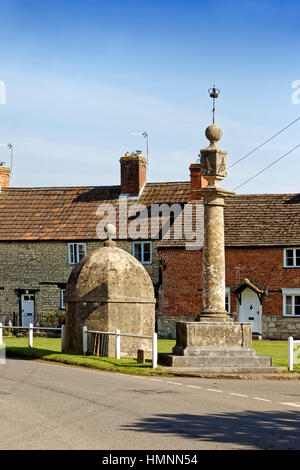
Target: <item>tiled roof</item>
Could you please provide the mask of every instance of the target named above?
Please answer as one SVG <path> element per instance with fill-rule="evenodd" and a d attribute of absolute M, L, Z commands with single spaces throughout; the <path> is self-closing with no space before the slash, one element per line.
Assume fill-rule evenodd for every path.
<path fill-rule="evenodd" d="M 190 190 L 190 182 L 178 182 L 174 183 L 147 183 L 142 194 L 140 197 L 139 202 L 145 205 L 156 203 L 158 204 L 163 203 L 185 203 L 189 201 L 191 193 Z"/>
<path fill-rule="evenodd" d="M 119 201 L 120 187 L 116 186 L 101 187 L 38 188 L 3 188 L 0 194 L 0 240 L 97 240 L 96 228 L 101 218 L 96 212 L 100 205 L 104 203 L 110 203 L 116 207 Z M 227 246 L 300 245 L 300 194 L 253 194 L 251 195 L 236 195 L 225 199 L 225 241 Z M 146 205 L 167 203 L 172 204 L 176 203 L 183 204 L 188 202 L 190 198 L 190 182 L 178 182 L 176 183 L 147 183 L 138 201 L 130 200 L 128 204 L 140 203 Z M 169 241 L 165 240 L 160 243 L 165 245 L 182 246 L 182 240 Z M 126 238 L 126 233 L 121 231 L 120 237 Z M 165 221 L 159 216 L 160 223 Z"/>
<path fill-rule="evenodd" d="M 108 186 L 106 187 L 79 187 L 57 188 L 2 188 L 0 196 L 0 240 L 64 240 L 97 239 L 96 228 L 101 217 L 95 213 L 101 204 L 108 203 L 118 206 L 120 191 L 120 186 Z M 139 200 L 128 200 L 128 205 L 138 202 L 147 206 L 153 203 L 165 203 L 184 202 L 189 199 L 189 183 L 147 183 Z M 126 233 L 120 229 L 120 236 L 126 239 Z M 116 224 L 118 229 L 118 219 Z"/>
<path fill-rule="evenodd" d="M 31 240 L 88 239 L 97 239 L 95 229 L 100 218 L 95 214 L 100 202 L 112 202 L 119 196 L 120 188 L 116 186 L 109 187 L 87 187 L 65 188 L 18 188 L 2 189 L 0 197 L 0 240 Z"/>
<path fill-rule="evenodd" d="M 261 246 L 270 245 L 274 246 L 283 245 L 300 245 L 300 194 L 253 194 L 251 195 L 236 195 L 225 200 L 225 240 L 226 246 Z"/>
<path fill-rule="evenodd" d="M 249 194 L 247 195 L 237 195 L 225 198 L 225 209 L 224 213 L 225 231 L 225 246 L 300 246 L 300 194 Z M 160 247 L 181 247 L 186 246 L 184 240 L 162 240 L 159 244 Z"/>

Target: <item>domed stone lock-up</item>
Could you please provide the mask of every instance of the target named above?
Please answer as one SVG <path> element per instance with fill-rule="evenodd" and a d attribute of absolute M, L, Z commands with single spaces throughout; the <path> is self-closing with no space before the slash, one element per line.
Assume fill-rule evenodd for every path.
<path fill-rule="evenodd" d="M 72 270 L 66 286 L 66 324 L 65 352 L 83 354 L 82 330 L 85 325 L 91 330 L 113 332 L 118 329 L 123 333 L 151 336 L 155 330 L 155 301 L 153 285 L 148 273 L 139 261 L 128 253 L 117 247 L 112 240 L 108 239 L 103 246 L 87 256 Z M 146 358 L 151 358 L 152 344 L 151 339 L 146 339 L 121 336 L 121 357 L 137 357 L 137 349 L 144 349 Z M 106 352 L 108 356 L 115 357 L 115 336 L 106 336 Z M 88 334 L 88 351 L 93 354 L 94 334 Z"/>

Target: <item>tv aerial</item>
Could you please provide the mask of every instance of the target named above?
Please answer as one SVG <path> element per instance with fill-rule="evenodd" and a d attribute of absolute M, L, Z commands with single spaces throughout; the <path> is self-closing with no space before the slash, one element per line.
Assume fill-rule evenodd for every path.
<path fill-rule="evenodd" d="M 147 163 L 149 163 L 149 136 L 147 132 L 145 130 L 143 133 L 139 133 L 131 132 L 131 135 L 142 136 L 146 139 L 146 149 L 147 159 Z"/>

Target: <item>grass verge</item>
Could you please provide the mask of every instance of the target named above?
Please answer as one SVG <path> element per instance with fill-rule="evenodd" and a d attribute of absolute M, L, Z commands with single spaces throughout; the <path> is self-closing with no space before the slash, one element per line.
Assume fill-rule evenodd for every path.
<path fill-rule="evenodd" d="M 152 369 L 152 361 L 147 361 L 143 364 L 139 364 L 136 359 L 120 359 L 78 355 L 65 354 L 60 352 L 60 338 L 34 338 L 34 348 L 28 348 L 28 338 L 3 337 L 6 345 L 7 356 L 24 357 L 35 359 L 39 359 L 73 365 L 94 368 L 103 370 L 120 372 L 129 374 L 144 375 L 173 375 L 163 371 L 162 368 Z M 288 341 L 253 341 L 253 346 L 258 355 L 269 356 L 272 358 L 272 362 L 274 366 L 288 367 Z M 158 352 L 167 353 L 172 351 L 172 347 L 176 344 L 174 340 L 158 340 Z M 294 372 L 300 373 L 300 364 L 294 364 Z"/>
<path fill-rule="evenodd" d="M 104 370 L 109 371 L 126 373 L 127 374 L 156 376 L 159 375 L 172 375 L 162 370 L 162 368 L 152 369 L 152 361 L 148 360 L 143 364 L 139 364 L 135 358 L 123 358 L 119 359 L 102 357 L 78 355 L 67 354 L 60 352 L 60 338 L 34 338 L 33 348 L 28 348 L 28 338 L 3 337 L 6 347 L 6 353 L 8 357 L 24 357 L 32 359 L 38 359 L 72 365 Z"/>

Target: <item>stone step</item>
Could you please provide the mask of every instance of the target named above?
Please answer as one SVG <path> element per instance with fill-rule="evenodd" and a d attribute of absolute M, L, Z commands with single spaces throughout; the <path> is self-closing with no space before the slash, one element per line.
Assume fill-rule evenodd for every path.
<path fill-rule="evenodd" d="M 209 357 L 201 356 L 178 356 L 170 354 L 164 354 L 166 355 L 159 354 L 159 362 L 168 366 L 175 367 L 197 367 L 201 368 L 220 367 L 222 368 L 227 367 L 242 367 L 246 368 L 253 367 L 267 367 L 271 366 L 271 360 L 269 357 L 261 356 L 238 356 L 240 355 L 232 356 L 207 356 Z"/>
<path fill-rule="evenodd" d="M 193 356 L 202 357 L 237 357 L 235 356 L 244 357 L 256 357 L 256 351 L 251 348 L 227 348 L 229 349 L 211 347 L 203 348 L 194 348 L 188 347 L 183 349 L 182 347 L 176 348 L 176 345 L 173 349 L 172 355 L 184 356 L 195 357 Z"/>
<path fill-rule="evenodd" d="M 207 367 L 203 368 L 195 367 L 184 368 L 168 367 L 163 367 L 163 370 L 173 373 L 175 376 L 196 377 L 200 377 L 204 378 L 214 377 L 243 378 L 245 379 L 250 378 L 254 378 L 258 379 L 263 378 L 298 379 L 298 377 L 293 377 L 293 374 L 289 374 L 287 368 L 271 366 L 272 367 Z"/>

